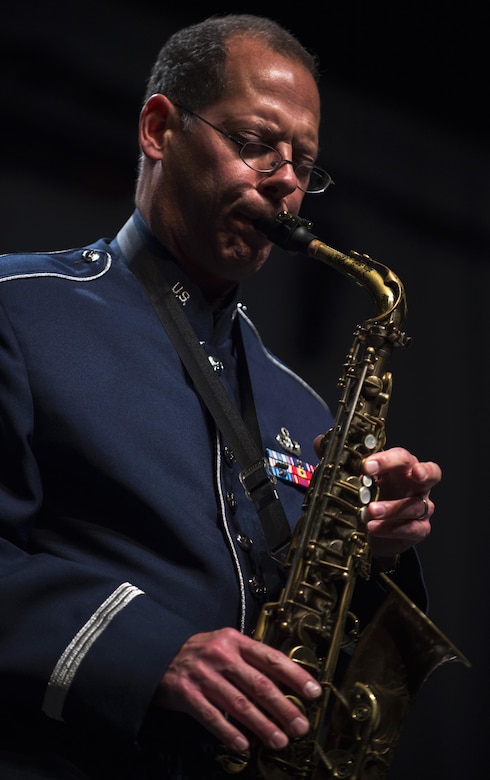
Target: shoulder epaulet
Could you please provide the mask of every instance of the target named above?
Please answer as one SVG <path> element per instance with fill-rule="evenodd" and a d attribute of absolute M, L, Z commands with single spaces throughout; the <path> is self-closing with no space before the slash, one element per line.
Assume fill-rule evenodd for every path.
<path fill-rule="evenodd" d="M 105 250 L 90 247 L 45 253 L 5 254 L 0 256 L 0 282 L 24 278 L 30 278 L 57 277 L 69 280 L 89 281 L 97 278 L 107 272 L 112 262 L 111 254 Z"/>

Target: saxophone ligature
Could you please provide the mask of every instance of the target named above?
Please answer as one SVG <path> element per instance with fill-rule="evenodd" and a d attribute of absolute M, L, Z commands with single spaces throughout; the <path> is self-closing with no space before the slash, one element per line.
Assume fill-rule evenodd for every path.
<path fill-rule="evenodd" d="M 325 434 L 321 458 L 305 496 L 302 513 L 285 557 L 286 580 L 277 602 L 264 604 L 254 634 L 257 640 L 279 649 L 310 672 L 322 684 L 322 697 L 310 703 L 290 694 L 311 723 L 308 735 L 292 740 L 285 750 L 273 751 L 254 741 L 248 753 L 220 755 L 219 761 L 225 773 L 256 780 L 384 780 L 388 774 L 404 721 L 420 688 L 434 670 L 449 661 L 460 661 L 469 666 L 468 660 L 386 574 L 377 574 L 388 594 L 374 618 L 364 628 L 351 608 L 357 578 L 370 579 L 372 575 L 369 542 L 364 523 L 365 507 L 378 496 L 376 483 L 362 474 L 362 459 L 385 447 L 385 424 L 393 380 L 387 368 L 394 346 L 408 346 L 410 339 L 402 329 L 408 311 L 402 281 L 387 267 L 353 250 L 348 256 L 326 245 L 311 233 L 312 223 L 283 211 L 271 220 L 258 220 L 255 225 L 274 243 L 289 252 L 300 252 L 323 261 L 366 289 L 375 302 L 375 315 L 356 327 L 339 382 L 341 396 L 333 427 Z"/>

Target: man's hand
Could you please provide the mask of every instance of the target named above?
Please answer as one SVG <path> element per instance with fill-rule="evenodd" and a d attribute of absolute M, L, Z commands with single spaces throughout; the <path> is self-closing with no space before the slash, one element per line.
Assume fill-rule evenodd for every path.
<path fill-rule="evenodd" d="M 439 465 L 433 462 L 419 462 L 415 456 L 400 446 L 368 456 L 363 463 L 363 471 L 375 479 L 379 489 L 378 500 L 369 504 L 366 510 L 367 530 L 370 535 L 370 542 L 373 556 L 385 557 L 394 556 L 419 543 L 427 537 L 431 530 L 431 519 L 435 508 L 430 496 L 430 491 L 441 479 L 442 474 Z"/>
<path fill-rule="evenodd" d="M 155 698 L 157 706 L 190 714 L 229 749 L 238 752 L 246 750 L 249 746 L 248 740 L 237 724 L 254 734 L 268 747 L 275 750 L 286 747 L 290 737 L 304 736 L 309 729 L 309 722 L 297 707 L 281 690 L 277 684 L 283 684 L 304 699 L 313 699 L 321 695 L 321 687 L 310 674 L 280 651 L 244 635 L 232 628 L 224 628 L 216 631 L 194 635 L 186 641 L 165 672 Z"/>
<path fill-rule="evenodd" d="M 440 466 L 433 462 L 421 462 L 412 454 L 400 446 L 369 455 L 363 462 L 363 472 L 376 480 L 379 490 L 378 500 L 370 503 L 366 508 L 366 528 L 370 536 L 370 544 L 373 558 L 395 559 L 397 555 L 424 540 L 431 531 L 431 518 L 435 509 L 434 503 L 430 498 L 430 490 L 441 480 L 442 474 Z M 324 436 L 318 436 L 314 442 L 317 453 L 321 456 L 321 449 Z"/>

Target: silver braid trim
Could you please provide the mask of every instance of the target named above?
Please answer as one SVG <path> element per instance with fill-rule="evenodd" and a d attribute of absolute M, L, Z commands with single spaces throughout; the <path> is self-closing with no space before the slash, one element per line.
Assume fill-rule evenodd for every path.
<path fill-rule="evenodd" d="M 62 713 L 65 701 L 69 690 L 79 666 L 94 643 L 108 626 L 115 616 L 136 597 L 145 593 L 129 583 L 122 583 L 101 605 L 74 637 L 59 659 L 53 671 L 47 686 L 42 708 L 44 713 L 50 718 L 61 721 L 63 720 Z"/>

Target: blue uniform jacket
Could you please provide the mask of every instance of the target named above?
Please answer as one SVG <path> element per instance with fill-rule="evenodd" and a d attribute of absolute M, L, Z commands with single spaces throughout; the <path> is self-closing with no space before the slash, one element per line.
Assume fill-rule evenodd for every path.
<path fill-rule="evenodd" d="M 230 625 L 251 633 L 257 618 L 263 585 L 269 597 L 277 594 L 281 572 L 269 563 L 260 521 L 238 478 L 240 467 L 203 406 L 145 292 L 127 264 L 135 245 L 145 243 L 160 256 L 164 273 L 209 355 L 223 367 L 221 378 L 233 398 L 237 400 L 235 320 L 241 329 L 264 447 L 287 458 L 288 437 L 302 448 L 277 488 L 291 527 L 300 516 L 305 487 L 291 473 L 316 462 L 312 440 L 331 426 L 332 414 L 318 395 L 265 348 L 245 309 L 234 300 L 216 317 L 179 265 L 158 246 L 137 211 L 117 239 L 101 239 L 86 247 L 58 252 L 2 256 L 0 266 L 0 711 L 22 744 L 10 732 L 0 758 L 9 767 L 10 753 L 46 750 L 65 755 L 59 777 L 72 777 L 67 766 L 82 766 L 94 744 L 99 751 L 122 739 L 132 762 L 147 709 L 166 666 L 189 635 Z M 415 578 L 417 598 L 424 600 L 415 556 L 408 556 Z M 172 735 L 162 733 L 162 748 Z M 18 777 L 42 777 L 34 771 Z M 122 763 L 113 777 L 123 777 Z M 147 777 L 140 767 L 134 777 Z M 58 777 L 50 763 L 50 777 Z"/>

